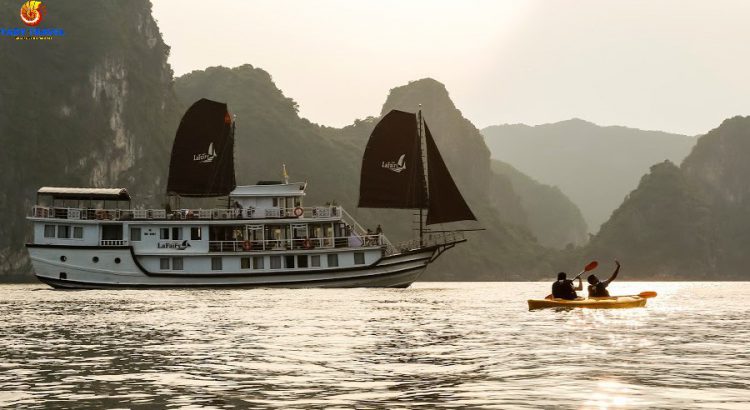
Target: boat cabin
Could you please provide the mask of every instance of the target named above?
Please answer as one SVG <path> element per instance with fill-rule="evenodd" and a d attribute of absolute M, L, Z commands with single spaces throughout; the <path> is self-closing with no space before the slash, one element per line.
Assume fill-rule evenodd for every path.
<path fill-rule="evenodd" d="M 299 216 L 304 212 L 303 201 L 307 184 L 303 182 L 293 183 L 285 183 L 273 181 L 260 181 L 257 185 L 237 186 L 229 195 L 231 207 L 241 211 L 248 218 L 261 217 L 265 218 L 282 217 L 289 215 Z"/>

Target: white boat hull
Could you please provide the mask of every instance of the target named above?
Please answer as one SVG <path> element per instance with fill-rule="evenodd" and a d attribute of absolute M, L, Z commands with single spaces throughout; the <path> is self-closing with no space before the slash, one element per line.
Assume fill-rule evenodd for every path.
<path fill-rule="evenodd" d="M 328 287 L 348 288 L 355 287 L 407 287 L 419 278 L 427 266 L 440 252 L 440 246 L 431 246 L 381 258 L 371 265 L 353 268 L 306 270 L 282 270 L 270 272 L 215 272 L 201 273 L 149 272 L 139 263 L 130 246 L 106 248 L 98 247 L 79 247 L 27 244 L 37 279 L 56 288 L 80 289 L 123 288 L 171 288 L 194 287 L 272 287 L 295 288 Z M 101 259 L 97 264 L 88 263 L 95 254 Z"/>

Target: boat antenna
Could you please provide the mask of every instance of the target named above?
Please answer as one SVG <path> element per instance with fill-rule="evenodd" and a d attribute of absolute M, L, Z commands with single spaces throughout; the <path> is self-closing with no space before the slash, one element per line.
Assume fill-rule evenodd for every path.
<path fill-rule="evenodd" d="M 289 178 L 285 164 L 282 164 L 282 172 L 284 180 L 284 183 L 287 184 L 289 183 Z"/>

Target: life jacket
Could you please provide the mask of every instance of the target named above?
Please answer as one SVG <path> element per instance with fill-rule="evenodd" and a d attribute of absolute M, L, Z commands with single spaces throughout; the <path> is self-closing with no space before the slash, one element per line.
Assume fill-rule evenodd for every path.
<path fill-rule="evenodd" d="M 572 300 L 577 298 L 574 285 L 572 280 L 558 280 L 553 283 L 552 288 L 552 294 L 554 298 L 566 299 L 567 300 Z"/>
<path fill-rule="evenodd" d="M 600 282 L 596 283 L 598 284 L 593 285 L 589 285 L 588 288 L 589 297 L 611 297 L 607 289 L 607 284 Z"/>

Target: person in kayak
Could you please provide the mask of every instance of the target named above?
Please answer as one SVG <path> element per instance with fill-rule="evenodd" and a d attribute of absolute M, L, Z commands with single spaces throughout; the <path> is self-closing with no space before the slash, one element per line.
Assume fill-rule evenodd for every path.
<path fill-rule="evenodd" d="M 575 281 L 566 279 L 566 272 L 560 272 L 557 277 L 557 281 L 552 284 L 552 294 L 553 298 L 556 298 L 568 300 L 575 300 L 578 296 L 576 291 L 582 291 L 582 281 L 579 274 L 578 278 L 577 276 L 579 282 L 576 288 L 573 283 Z"/>
<path fill-rule="evenodd" d="M 588 276 L 587 280 L 589 284 L 588 289 L 588 293 L 589 297 L 611 297 L 607 289 L 607 288 L 610 283 L 615 280 L 618 274 L 620 269 L 620 265 L 619 261 L 615 260 L 616 268 L 610 278 L 604 281 L 600 281 L 594 274 Z"/>

